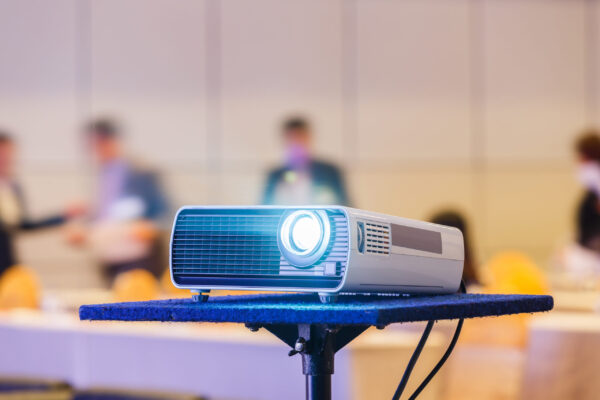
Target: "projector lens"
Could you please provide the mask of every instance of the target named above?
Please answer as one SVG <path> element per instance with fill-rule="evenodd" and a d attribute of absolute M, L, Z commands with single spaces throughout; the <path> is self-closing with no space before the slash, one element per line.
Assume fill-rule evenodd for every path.
<path fill-rule="evenodd" d="M 302 215 L 295 220 L 292 224 L 291 233 L 291 242 L 294 247 L 301 252 L 313 250 L 318 244 L 322 235 L 322 227 L 314 216 Z"/>
<path fill-rule="evenodd" d="M 278 242 L 281 250 L 285 258 L 294 266 L 303 267 L 309 266 L 315 263 L 324 253 L 327 247 L 329 241 L 330 231 L 329 221 L 325 212 L 321 210 L 298 210 L 285 215 L 280 225 Z"/>

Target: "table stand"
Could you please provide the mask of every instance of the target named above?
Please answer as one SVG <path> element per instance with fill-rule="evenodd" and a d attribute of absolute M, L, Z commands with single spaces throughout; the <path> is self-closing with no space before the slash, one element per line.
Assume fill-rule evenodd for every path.
<path fill-rule="evenodd" d="M 195 302 L 190 299 L 163 300 L 143 302 L 88 305 L 80 307 L 80 319 L 86 320 L 157 321 L 180 322 L 229 322 L 244 323 L 250 330 L 255 331 L 262 327 L 276 336 L 292 348 L 288 355 L 301 354 L 304 373 L 306 377 L 306 400 L 331 400 L 331 376 L 334 372 L 334 354 L 371 326 L 382 329 L 390 323 L 428 321 L 429 331 L 435 320 L 468 318 L 548 311 L 553 308 L 553 298 L 548 296 L 460 294 L 433 296 L 405 297 L 401 296 L 341 296 L 337 303 L 322 304 L 316 295 L 304 294 L 263 295 L 210 297 L 206 302 Z M 423 345 L 428 335 L 424 334 L 418 346 Z M 419 346 L 412 360 L 418 355 Z"/>
<path fill-rule="evenodd" d="M 268 324 L 261 326 L 276 336 L 292 348 L 288 355 L 292 356 L 299 353 L 302 357 L 303 373 L 306 377 L 306 400 L 331 400 L 331 376 L 334 372 L 334 354 L 366 330 L 370 326 L 355 325 L 337 327 L 321 324 L 314 325 L 308 324 L 301 324 L 297 326 L 277 324 Z M 252 332 L 259 329 L 259 325 L 245 324 Z"/>

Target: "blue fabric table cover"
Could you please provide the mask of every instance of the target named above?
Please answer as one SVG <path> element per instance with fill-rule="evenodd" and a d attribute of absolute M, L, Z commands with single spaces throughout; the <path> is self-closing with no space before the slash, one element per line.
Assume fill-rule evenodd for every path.
<path fill-rule="evenodd" d="M 553 306 L 552 296 L 531 295 L 458 294 L 431 296 L 385 296 L 341 295 L 336 303 L 321 304 L 315 294 L 258 294 L 254 295 L 210 297 L 205 303 L 195 302 L 190 299 L 157 300 L 153 301 L 88 305 L 81 306 L 79 312 L 80 320 L 150 321 L 181 322 L 226 322 L 256 324 L 324 324 L 347 325 L 374 325 L 383 326 L 394 323 L 481 317 L 547 311 L 551 310 Z"/>

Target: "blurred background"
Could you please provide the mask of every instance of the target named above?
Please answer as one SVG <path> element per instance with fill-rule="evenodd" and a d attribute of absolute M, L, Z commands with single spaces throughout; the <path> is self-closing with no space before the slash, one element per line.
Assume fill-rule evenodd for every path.
<path fill-rule="evenodd" d="M 20 141 L 19 173 L 32 214 L 50 213 L 76 198 L 86 198 L 89 173 L 81 127 L 92 117 L 109 116 L 122 122 L 130 151 L 161 169 L 173 208 L 186 204 L 259 204 L 267 169 L 282 161 L 279 125 L 289 114 L 301 114 L 314 123 L 315 152 L 340 164 L 346 172 L 348 189 L 356 207 L 421 219 L 444 206 L 458 207 L 473 220 L 474 244 L 483 259 L 504 248 L 520 249 L 544 265 L 560 240 L 572 231 L 576 201 L 582 195 L 574 178 L 572 146 L 577 133 L 598 120 L 598 62 L 600 35 L 595 29 L 600 10 L 594 1 L 382 1 L 178 1 L 175 5 L 165 1 L 1 1 L 0 123 Z M 83 258 L 51 234 L 23 239 L 23 261 L 37 268 L 45 284 L 53 287 L 96 284 Z"/>
<path fill-rule="evenodd" d="M 445 374 L 425 395 L 435 399 L 595 398 L 600 351 L 581 351 L 581 343 L 600 344 L 600 318 L 597 314 L 600 267 L 598 248 L 581 240 L 581 225 L 591 221 L 580 210 L 582 198 L 596 187 L 581 177 L 582 166 L 600 161 L 594 129 L 600 121 L 600 0 L 286 0 L 0 0 L 0 129 L 16 160 L 7 167 L 5 208 L 17 204 L 19 223 L 4 223 L 14 250 L 14 260 L 26 274 L 16 285 L 0 317 L 0 348 L 13 349 L 0 365 L 0 377 L 60 380 L 81 389 L 101 387 L 186 392 L 221 398 L 303 398 L 299 360 L 288 361 L 281 346 L 232 327 L 150 327 L 78 324 L 73 311 L 83 302 L 180 296 L 162 277 L 168 259 L 160 251 L 175 210 L 183 204 L 256 204 L 281 201 L 267 197 L 270 185 L 274 193 L 292 201 L 306 180 L 320 182 L 312 160 L 337 177 L 327 184 L 335 195 L 343 185 L 344 201 L 358 208 L 423 220 L 457 214 L 468 226 L 474 290 L 555 294 L 558 310 L 533 320 L 504 318 L 474 324 Z M 419 332 L 406 327 L 371 338 L 342 354 L 334 381 L 337 398 L 389 398 Z M 175 355 L 185 342 L 228 378 L 183 379 L 185 372 L 169 374 L 155 365 L 170 362 L 191 373 Z M 167 346 L 153 358 L 125 365 L 119 356 L 143 339 Z M 250 350 L 265 357 L 263 365 L 278 377 L 259 384 L 243 366 Z M 432 343 L 422 373 L 443 352 L 451 324 Z M 146 243 L 117 250 L 110 239 L 122 235 Z M 138 191 L 115 211 L 104 206 L 135 186 Z M 387 382 L 374 369 L 373 365 L 395 365 Z M 60 356 L 79 333 L 85 337 L 67 358 Z M 120 272 L 139 272 L 140 267 L 155 276 L 131 275 L 118 286 Z M 31 344 L 36 333 L 44 344 L 35 356 Z M 150 253 L 159 266 L 150 268 L 144 261 Z M 31 287 L 32 299 L 22 299 L 23 287 Z M 588 208 L 598 215 L 597 197 Z M 17 181 L 19 195 L 10 195 Z M 42 311 L 22 311 L 22 305 Z M 576 141 L 586 132 L 588 142 Z"/>

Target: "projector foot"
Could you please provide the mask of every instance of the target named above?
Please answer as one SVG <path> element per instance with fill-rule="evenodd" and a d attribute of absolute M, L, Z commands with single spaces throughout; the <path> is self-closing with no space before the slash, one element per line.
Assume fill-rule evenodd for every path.
<path fill-rule="evenodd" d="M 323 293 L 319 293 L 319 298 L 321 303 L 327 304 L 332 303 L 336 303 L 338 299 L 338 295 L 336 294 Z"/>
<path fill-rule="evenodd" d="M 202 291 L 192 290 L 192 301 L 200 303 L 203 303 L 207 301 L 209 297 L 209 294 L 210 290 Z"/>

